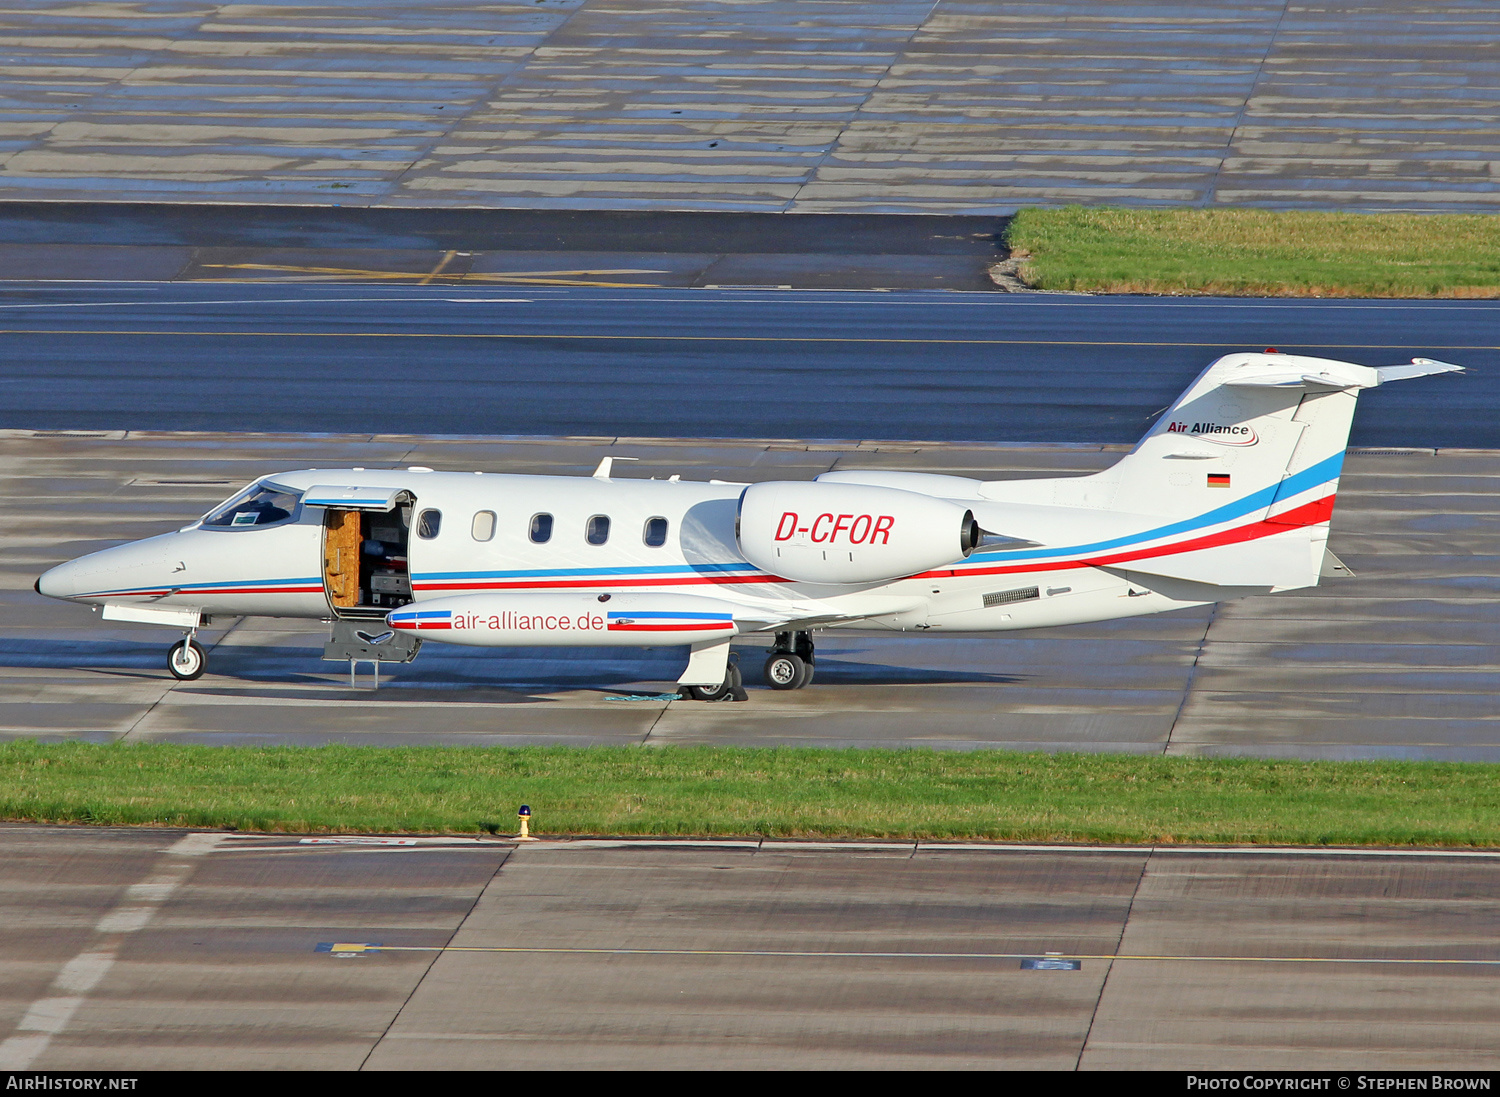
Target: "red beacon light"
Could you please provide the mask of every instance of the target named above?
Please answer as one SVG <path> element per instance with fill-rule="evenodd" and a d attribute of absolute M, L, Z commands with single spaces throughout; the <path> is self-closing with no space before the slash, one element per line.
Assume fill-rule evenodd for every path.
<path fill-rule="evenodd" d="M 1272 347 L 1268 347 L 1264 349 L 1263 353 L 1271 354 L 1275 354 L 1280 353 L 1276 348 Z"/>

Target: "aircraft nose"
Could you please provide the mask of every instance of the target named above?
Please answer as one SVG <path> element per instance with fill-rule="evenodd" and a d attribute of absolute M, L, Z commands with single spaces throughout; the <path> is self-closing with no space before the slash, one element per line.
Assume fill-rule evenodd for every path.
<path fill-rule="evenodd" d="M 167 538 L 176 535 L 171 534 L 101 550 L 60 564 L 44 573 L 36 582 L 35 589 L 42 595 L 55 598 L 96 600 L 94 596 L 109 591 L 149 593 L 154 585 L 163 583 L 172 572 L 168 557 L 170 553 Z"/>
<path fill-rule="evenodd" d="M 47 597 L 60 598 L 70 598 L 81 592 L 79 581 L 80 571 L 79 562 L 75 560 L 60 564 L 43 573 L 36 581 L 34 585 L 36 592 Z"/>

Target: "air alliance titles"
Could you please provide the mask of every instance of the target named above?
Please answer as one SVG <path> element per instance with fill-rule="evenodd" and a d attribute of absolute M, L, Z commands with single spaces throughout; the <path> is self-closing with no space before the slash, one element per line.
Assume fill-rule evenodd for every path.
<path fill-rule="evenodd" d="M 1185 434 L 1225 444 L 1250 446 L 1258 443 L 1258 438 L 1253 428 L 1244 424 L 1223 424 L 1211 422 L 1198 422 L 1194 423 L 1170 422 L 1167 427 L 1165 433 Z"/>

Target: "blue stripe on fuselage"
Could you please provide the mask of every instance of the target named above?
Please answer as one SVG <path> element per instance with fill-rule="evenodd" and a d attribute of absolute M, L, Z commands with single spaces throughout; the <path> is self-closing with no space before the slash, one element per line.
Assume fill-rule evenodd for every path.
<path fill-rule="evenodd" d="M 737 571 L 757 571 L 753 565 L 746 563 L 732 563 L 716 564 L 700 563 L 701 564 L 633 566 L 619 567 L 556 569 L 535 569 L 508 571 L 412 573 L 413 580 L 428 581 L 451 579 L 487 579 L 625 576 L 629 575 L 696 574 L 708 573 L 721 574 Z"/>
<path fill-rule="evenodd" d="M 1201 515 L 1139 532 L 1085 545 L 981 552 L 951 566 L 1010 561 L 1044 560 L 1114 550 L 1177 535 L 1232 521 L 1269 507 L 1278 495 L 1294 496 L 1339 477 L 1345 452 L 1341 451 L 1303 471 Z M 600 568 L 536 569 L 509 571 L 412 573 L 413 581 L 424 582 L 448 580 L 468 581 L 514 579 L 550 579 L 576 577 L 607 579 L 619 577 L 715 574 L 722 575 L 742 571 L 765 574 L 747 563 L 727 563 Z"/>

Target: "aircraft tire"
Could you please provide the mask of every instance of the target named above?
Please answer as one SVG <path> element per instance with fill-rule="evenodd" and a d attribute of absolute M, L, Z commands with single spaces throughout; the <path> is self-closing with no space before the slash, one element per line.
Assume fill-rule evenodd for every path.
<path fill-rule="evenodd" d="M 771 690 L 793 690 L 802 688 L 811 677 L 811 669 L 800 656 L 789 652 L 771 652 L 767 659 L 764 668 L 764 677 Z"/>
<path fill-rule="evenodd" d="M 172 646 L 168 651 L 167 666 L 172 675 L 179 680 L 193 680 L 199 678 L 206 670 L 206 652 L 195 640 L 185 638 Z"/>
<path fill-rule="evenodd" d="M 700 686 L 687 687 L 692 699 L 709 702 L 722 701 L 730 698 L 743 699 L 742 675 L 738 665 L 731 663 L 726 672 L 726 677 L 720 685 L 712 687 Z"/>

